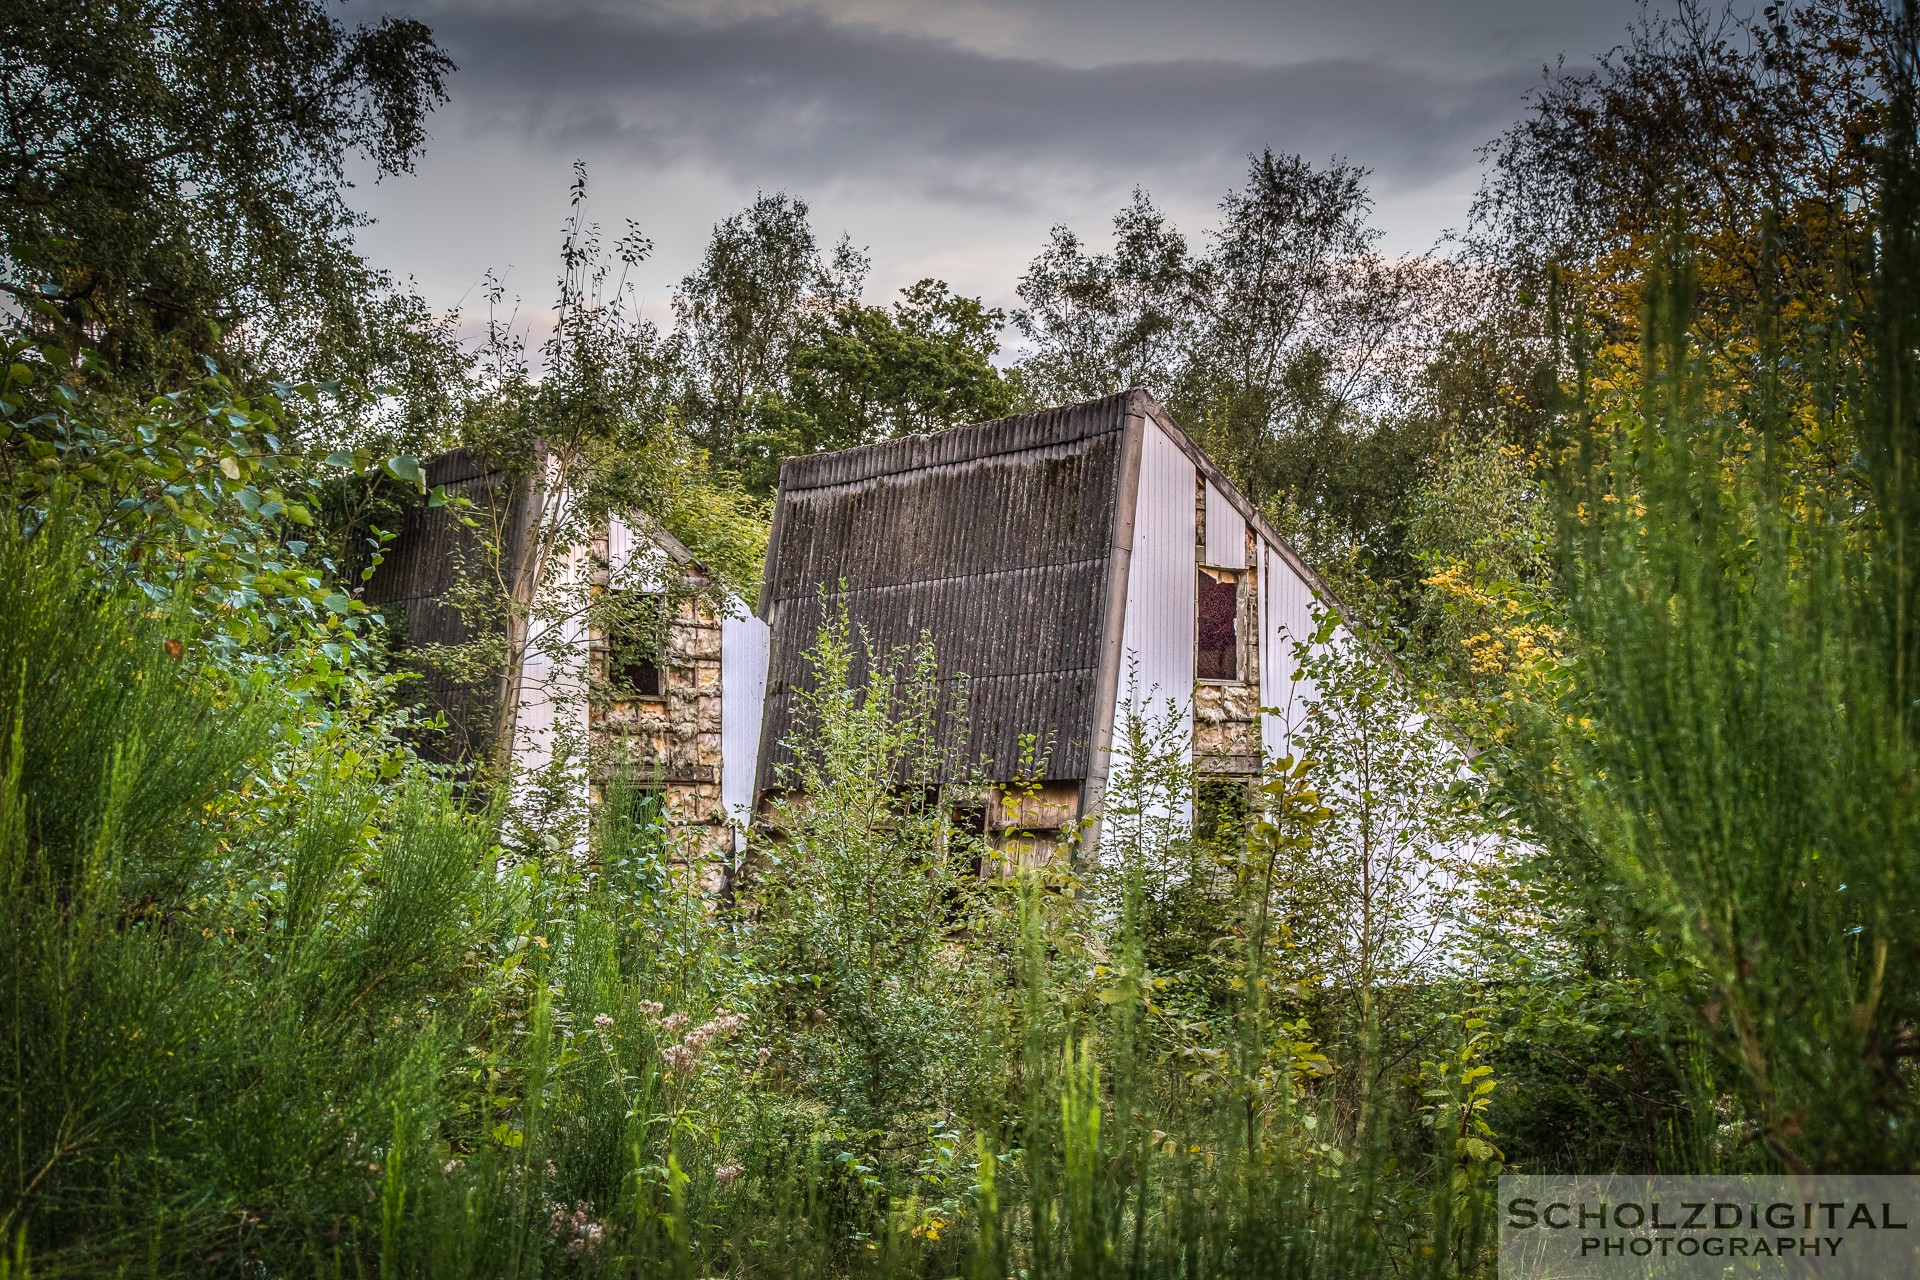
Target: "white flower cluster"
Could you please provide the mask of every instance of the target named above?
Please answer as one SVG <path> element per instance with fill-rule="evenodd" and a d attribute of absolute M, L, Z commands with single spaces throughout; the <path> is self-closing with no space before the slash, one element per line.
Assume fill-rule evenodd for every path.
<path fill-rule="evenodd" d="M 669 1046 L 662 1051 L 663 1068 L 671 1075 L 681 1077 L 691 1074 L 699 1058 L 711 1042 L 731 1036 L 746 1025 L 746 1016 L 721 1009 L 713 1020 L 689 1030 L 681 1042 Z M 661 1029 L 669 1034 L 676 1034 L 687 1025 L 688 1019 L 684 1013 L 676 1013 L 663 1021 Z"/>
<path fill-rule="evenodd" d="M 554 1237 L 559 1240 L 569 1257 L 596 1258 L 605 1235 L 604 1224 L 592 1218 L 590 1205 L 584 1202 L 576 1202 L 570 1214 L 565 1205 L 553 1204 L 549 1210 L 549 1227 Z"/>

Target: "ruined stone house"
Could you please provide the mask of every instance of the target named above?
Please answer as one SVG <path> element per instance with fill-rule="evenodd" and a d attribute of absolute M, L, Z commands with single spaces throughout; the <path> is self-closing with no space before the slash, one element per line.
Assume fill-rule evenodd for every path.
<path fill-rule="evenodd" d="M 718 596 L 686 547 L 641 512 L 600 522 L 540 573 L 547 600 L 518 644 L 508 645 L 497 599 L 530 576 L 530 545 L 565 502 L 540 475 L 513 472 L 459 449 L 428 461 L 427 486 L 473 504 L 468 515 L 453 503 L 409 509 L 366 596 L 389 617 L 395 636 L 422 672 L 422 702 L 446 720 L 446 733 L 422 738 L 423 752 L 447 762 L 485 758 L 504 732 L 522 776 L 539 773 L 564 751 L 582 753 L 578 778 L 589 799 L 603 790 L 609 770 L 623 768 L 638 788 L 657 794 L 669 822 L 692 852 L 720 852 L 736 847 L 744 835 L 739 816 L 750 812 L 767 631 L 741 602 Z M 623 614 L 652 621 L 627 635 L 595 625 L 615 592 L 637 597 Z M 501 707 L 509 707 L 509 723 L 499 729 Z"/>
<path fill-rule="evenodd" d="M 622 636 L 561 631 L 550 646 L 532 642 L 518 687 L 514 752 L 536 768 L 568 733 L 630 748 L 641 773 L 658 779 L 674 824 L 714 849 L 727 847 L 777 784 L 823 610 L 844 610 L 880 653 L 930 637 L 943 685 L 967 682 L 969 711 L 954 759 L 985 762 L 988 778 L 1003 784 L 1021 774 L 1032 736 L 1042 765 L 1036 786 L 1018 795 L 990 795 L 980 809 L 989 827 L 1018 828 L 1046 844 L 1086 835 L 1112 771 L 1116 727 L 1130 711 L 1171 719 L 1203 780 L 1243 788 L 1282 744 L 1310 693 L 1293 684 L 1289 640 L 1310 634 L 1314 604 L 1335 605 L 1324 585 L 1148 393 L 1132 393 L 830 454 L 791 458 L 783 465 L 762 586 L 752 611 L 677 605 L 658 650 L 636 660 Z M 402 612 L 412 638 L 453 629 L 434 593 L 445 590 L 446 518 L 423 508 L 394 544 L 395 573 L 382 595 Z M 656 574 L 700 575 L 687 551 L 639 514 L 599 529 L 571 571 L 597 590 L 665 588 L 628 581 L 637 547 L 665 553 Z M 429 482 L 475 489 L 508 483 L 454 454 L 433 462 Z M 453 717 L 485 703 L 482 690 L 429 687 Z M 584 654 L 575 676 L 559 671 L 548 651 Z M 491 673 L 501 697 L 513 697 L 514 673 Z M 538 512 L 538 485 L 524 480 L 526 508 Z"/>

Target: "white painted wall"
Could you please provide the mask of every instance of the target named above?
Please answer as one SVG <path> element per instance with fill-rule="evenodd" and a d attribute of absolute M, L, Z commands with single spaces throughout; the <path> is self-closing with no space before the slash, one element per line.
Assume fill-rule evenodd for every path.
<path fill-rule="evenodd" d="M 723 618 L 721 625 L 722 733 L 721 799 L 734 821 L 734 839 L 736 852 L 744 848 L 746 827 L 752 815 L 757 758 L 760 739 L 770 638 L 769 626 L 742 606 L 739 615 Z"/>
<path fill-rule="evenodd" d="M 1125 723 L 1130 713 L 1150 722 L 1168 717 L 1190 755 L 1192 738 L 1192 693 L 1195 676 L 1195 465 L 1149 418 L 1143 425 L 1142 455 L 1122 642 L 1122 660 L 1109 779 L 1118 778 L 1126 761 Z"/>
<path fill-rule="evenodd" d="M 585 748 L 587 729 L 587 637 L 584 619 L 577 609 L 567 609 L 563 616 L 531 618 L 523 663 L 513 744 L 516 778 L 524 785 L 530 776 L 548 768 L 562 739 L 571 737 L 578 750 Z M 593 571 L 591 553 L 585 548 L 576 548 L 550 569 L 542 591 L 543 597 L 562 600 L 585 599 Z M 586 801 L 586 772 L 583 767 L 579 776 L 582 804 Z"/>
<path fill-rule="evenodd" d="M 640 542 L 633 528 L 618 515 L 609 517 L 607 536 L 607 555 L 610 580 L 614 583 L 624 585 L 633 568 L 633 562 L 640 549 Z M 656 585 L 640 589 L 658 589 Z"/>
<path fill-rule="evenodd" d="M 616 515 L 609 518 L 607 534 L 607 555 L 610 585 L 613 589 L 643 592 L 657 592 L 665 589 L 670 569 L 677 570 L 674 560 L 658 543 L 657 536 L 634 526 Z"/>
<path fill-rule="evenodd" d="M 1262 717 L 1262 750 L 1270 759 L 1289 752 L 1289 733 L 1303 722 L 1306 709 L 1314 697 L 1310 681 L 1294 681 L 1293 644 L 1312 635 L 1315 598 L 1310 586 L 1277 549 L 1262 538 L 1260 548 L 1260 631 L 1261 705 L 1278 708 L 1281 714 Z"/>
<path fill-rule="evenodd" d="M 1205 563 L 1210 567 L 1238 570 L 1246 569 L 1246 524 L 1239 512 L 1210 480 L 1205 484 Z"/>

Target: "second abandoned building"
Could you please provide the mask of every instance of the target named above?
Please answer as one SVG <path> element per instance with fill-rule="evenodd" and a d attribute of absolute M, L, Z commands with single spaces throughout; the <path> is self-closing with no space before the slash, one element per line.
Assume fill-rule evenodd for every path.
<path fill-rule="evenodd" d="M 835 453 L 793 458 L 783 464 L 761 590 L 752 616 L 728 621 L 690 604 L 676 612 L 648 688 L 620 689 L 624 699 L 579 699 L 582 731 L 640 746 L 638 764 L 661 779 L 670 820 L 707 842 L 744 822 L 776 786 L 824 609 L 844 613 L 880 653 L 930 637 L 943 683 L 969 682 L 967 736 L 948 757 L 987 763 L 987 777 L 1007 783 L 1021 771 L 1026 737 L 1042 743 L 1043 777 L 1003 820 L 1045 840 L 1096 814 L 1113 765 L 1116 726 L 1129 711 L 1172 718 L 1199 774 L 1249 779 L 1289 732 L 1288 715 L 1260 716 L 1260 706 L 1297 706 L 1288 639 L 1310 635 L 1315 600 L 1331 607 L 1333 597 L 1255 509 L 1147 392 L 1137 392 Z M 519 702 L 512 740 L 522 765 L 540 765 L 556 717 L 571 714 L 549 699 Z M 603 583 L 645 520 L 613 521 L 596 536 L 585 571 Z M 434 626 L 434 602 L 388 589 L 417 635 Z M 606 677 L 620 636 L 571 636 Z M 691 720 L 647 729 L 651 698 L 667 708 L 676 689 Z M 398 560 L 431 531 L 416 519 L 395 549 Z M 699 768 L 682 767 L 688 745 L 698 744 Z"/>

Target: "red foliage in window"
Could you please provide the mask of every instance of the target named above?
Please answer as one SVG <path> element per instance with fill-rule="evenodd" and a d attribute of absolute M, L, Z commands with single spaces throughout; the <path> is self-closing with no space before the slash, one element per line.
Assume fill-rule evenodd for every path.
<path fill-rule="evenodd" d="M 1238 587 L 1234 580 L 1220 581 L 1201 571 L 1198 576 L 1197 613 L 1196 673 L 1199 679 L 1238 679 L 1237 648 L 1237 621 Z"/>

